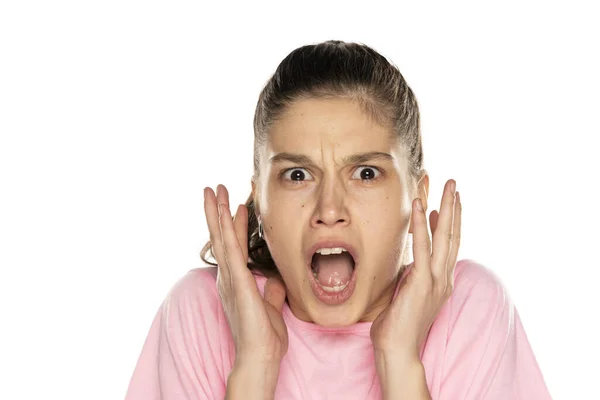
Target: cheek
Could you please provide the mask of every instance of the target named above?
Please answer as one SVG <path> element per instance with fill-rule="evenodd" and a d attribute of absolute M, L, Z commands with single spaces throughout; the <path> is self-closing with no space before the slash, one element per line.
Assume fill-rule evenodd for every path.
<path fill-rule="evenodd" d="M 261 208 L 264 215 L 273 216 L 272 223 L 278 226 L 283 225 L 292 228 L 306 222 L 305 217 L 310 214 L 310 209 L 313 199 L 315 190 L 313 186 L 298 187 L 294 189 L 277 187 L 277 182 L 269 185 L 265 193 L 265 207 Z"/>
<path fill-rule="evenodd" d="M 383 189 L 379 191 L 365 191 L 356 197 L 356 203 L 355 214 L 361 222 L 361 234 L 366 248 L 370 248 L 369 255 L 373 258 L 374 264 L 382 266 L 395 265 L 402 254 L 409 226 L 410 212 L 403 204 L 402 194 L 397 191 Z M 378 275 L 385 271 L 378 271 Z"/>
<path fill-rule="evenodd" d="M 398 191 L 384 188 L 379 188 L 375 189 L 363 189 L 354 191 L 351 197 L 357 214 L 363 222 L 367 222 L 374 229 L 391 228 L 395 227 L 394 221 L 402 221 L 406 210 L 403 210 L 402 199 L 402 195 Z"/>
<path fill-rule="evenodd" d="M 280 194 L 274 193 L 269 198 L 269 205 L 263 211 L 263 219 L 268 237 L 269 248 L 273 257 L 276 262 L 282 269 L 290 262 L 297 260 L 297 256 L 302 254 L 301 248 L 302 240 L 302 236 L 310 216 L 310 207 L 307 201 L 303 201 L 301 197 L 293 194 L 286 193 Z"/>

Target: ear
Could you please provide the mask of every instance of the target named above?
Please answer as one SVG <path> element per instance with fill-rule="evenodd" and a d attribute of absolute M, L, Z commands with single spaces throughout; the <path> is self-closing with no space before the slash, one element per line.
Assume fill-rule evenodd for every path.
<path fill-rule="evenodd" d="M 429 177 L 427 172 L 425 171 L 417 185 L 417 193 L 415 197 L 417 197 L 421 199 L 424 209 L 425 214 L 428 209 L 428 204 L 429 182 Z M 412 217 L 410 221 L 409 233 L 413 234 Z M 412 207 L 412 201 L 411 204 Z"/>

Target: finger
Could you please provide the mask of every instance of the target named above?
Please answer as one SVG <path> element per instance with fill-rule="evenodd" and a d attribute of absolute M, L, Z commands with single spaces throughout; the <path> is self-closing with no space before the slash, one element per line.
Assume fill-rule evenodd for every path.
<path fill-rule="evenodd" d="M 224 257 L 231 274 L 231 281 L 235 294 L 240 296 L 253 295 L 260 295 L 253 276 L 247 266 L 247 259 L 244 259 L 242 249 L 240 245 L 234 228 L 231 214 L 229 208 L 223 204 L 219 204 L 220 218 L 219 216 L 222 244 Z"/>
<path fill-rule="evenodd" d="M 245 206 L 240 204 L 237 209 L 236 214 L 234 218 L 234 227 L 238 241 L 242 250 L 243 258 L 248 262 L 248 212 Z"/>
<path fill-rule="evenodd" d="M 229 210 L 229 195 L 228 191 L 224 185 L 218 184 L 215 192 L 217 212 L 217 220 L 220 224 L 220 209 L 219 204 L 225 204 Z M 224 248 L 222 242 L 222 237 L 220 243 L 220 248 L 224 256 Z M 220 231 L 220 225 L 219 226 L 219 233 Z"/>
<path fill-rule="evenodd" d="M 207 187 L 204 191 L 205 198 L 204 203 L 205 215 L 207 224 L 209 231 L 212 250 L 218 266 L 218 274 L 222 274 L 223 283 L 230 283 L 230 273 L 225 261 L 223 252 L 221 235 L 216 196 L 212 189 Z"/>
<path fill-rule="evenodd" d="M 417 204 L 421 201 L 417 197 L 413 202 L 412 219 L 413 217 L 413 252 L 414 262 L 413 267 L 414 271 L 410 272 L 430 277 L 431 278 L 430 264 L 431 258 L 431 243 L 427 226 L 426 217 L 424 211 L 418 209 Z"/>
<path fill-rule="evenodd" d="M 436 230 L 433 236 L 433 248 L 431 264 L 432 266 L 432 273 L 437 284 L 441 284 L 445 290 L 447 279 L 447 265 L 448 257 L 452 247 L 453 224 L 455 203 L 455 196 L 452 191 L 451 186 L 455 181 L 451 179 L 446 183 L 440 207 L 440 213 L 437 222 Z"/>
<path fill-rule="evenodd" d="M 220 184 L 217 187 L 216 195 L 217 199 L 217 204 L 225 204 L 228 208 L 230 207 L 229 200 L 229 195 L 228 191 L 224 185 Z"/>
<path fill-rule="evenodd" d="M 284 302 L 285 304 L 286 291 L 285 286 L 279 279 L 275 278 L 269 278 L 265 284 L 264 295 L 264 300 L 274 306 L 280 313 L 282 310 Z"/>
<path fill-rule="evenodd" d="M 447 271 L 447 276 L 448 288 L 451 293 L 454 287 L 454 273 L 458 257 L 459 247 L 460 249 L 461 231 L 462 209 L 459 192 L 457 190 L 456 195 L 456 199 L 454 213 L 454 222 L 453 237 L 452 248 L 449 255 Z"/>
<path fill-rule="evenodd" d="M 248 224 L 247 215 L 247 209 L 244 217 L 237 218 L 239 207 L 234 218 L 234 229 L 238 238 L 245 260 L 248 260 L 247 235 L 247 228 Z M 227 188 L 223 185 L 219 184 L 217 187 L 217 204 L 224 204 L 230 210 L 230 205 L 229 194 Z"/>

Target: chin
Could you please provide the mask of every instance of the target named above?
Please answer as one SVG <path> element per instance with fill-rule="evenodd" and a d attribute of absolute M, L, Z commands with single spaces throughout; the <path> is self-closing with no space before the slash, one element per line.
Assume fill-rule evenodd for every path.
<path fill-rule="evenodd" d="M 360 321 L 362 314 L 357 308 L 357 304 L 350 299 L 348 302 L 333 306 L 321 303 L 310 309 L 309 314 L 314 323 L 326 327 L 343 327 L 355 324 Z"/>

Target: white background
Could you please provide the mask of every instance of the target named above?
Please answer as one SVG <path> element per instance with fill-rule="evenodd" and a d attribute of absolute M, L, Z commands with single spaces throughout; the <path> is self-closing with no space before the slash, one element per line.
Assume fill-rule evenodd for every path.
<path fill-rule="evenodd" d="M 598 15 L 591 2 L 457 2 L 435 3 L 263 2 L 211 5 L 198 1 L 3 1 L 0 10 L 0 399 L 122 399 L 153 317 L 170 287 L 189 270 L 200 266 L 199 251 L 208 238 L 203 211 L 202 188 L 223 183 L 230 188 L 233 204 L 244 202 L 249 193 L 252 162 L 252 120 L 258 94 L 281 60 L 298 46 L 331 39 L 362 42 L 375 48 L 398 66 L 417 96 L 421 109 L 426 167 L 430 173 L 430 204 L 437 209 L 444 181 L 455 178 L 463 201 L 463 234 L 460 258 L 472 258 L 499 274 L 515 303 L 554 399 L 599 398 L 598 251 L 599 94 Z"/>

